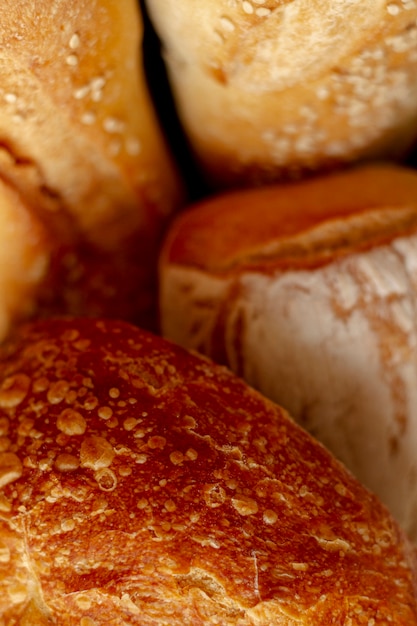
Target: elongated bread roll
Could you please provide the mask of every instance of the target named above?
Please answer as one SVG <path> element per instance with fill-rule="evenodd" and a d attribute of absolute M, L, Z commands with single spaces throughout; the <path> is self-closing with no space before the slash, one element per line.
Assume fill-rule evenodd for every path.
<path fill-rule="evenodd" d="M 359 160 L 389 155 L 398 158 L 414 144 L 417 134 L 417 4 L 412 0 L 238 0 L 227 3 L 221 0 L 204 1 L 148 0 L 148 7 L 165 48 L 165 57 L 182 122 L 203 170 L 213 185 L 250 185 L 293 177 Z"/>
<path fill-rule="evenodd" d="M 284 412 L 225 369 L 125 323 L 68 319 L 39 322 L 23 330 L 19 338 L 5 348 L 0 359 L 0 617 L 2 624 L 80 626 L 101 625 L 175 626 L 217 624 L 228 626 L 327 626 L 331 623 L 417 625 L 416 555 L 385 508 L 318 443 L 292 422 Z"/>
<path fill-rule="evenodd" d="M 181 184 L 159 128 L 143 75 L 141 45 L 143 28 L 136 0 L 34 0 L 5 0 L 2 7 L 0 26 L 0 178 L 21 196 L 21 202 L 48 233 L 51 246 L 44 249 L 48 260 L 42 299 L 42 310 L 114 315 L 135 318 L 148 315 L 155 268 L 156 247 L 167 217 L 180 202 Z"/>
<path fill-rule="evenodd" d="M 409 170 L 382 165 L 358 169 L 301 183 L 228 194 L 213 198 L 188 211 L 173 224 L 161 257 L 161 332 L 183 345 L 197 349 L 228 365 L 257 388 L 287 408 L 293 416 L 331 449 L 361 480 L 381 497 L 411 536 L 417 541 L 417 320 L 417 174 Z"/>

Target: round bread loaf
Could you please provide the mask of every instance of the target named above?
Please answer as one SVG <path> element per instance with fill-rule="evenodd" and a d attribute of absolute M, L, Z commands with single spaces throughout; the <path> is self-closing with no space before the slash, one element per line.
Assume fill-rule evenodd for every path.
<path fill-rule="evenodd" d="M 42 321 L 23 329 L 19 337 L 3 348 L 0 365 L 0 615 L 2 625 L 107 625 L 174 626 L 216 624 L 240 626 L 363 624 L 417 625 L 416 554 L 387 510 L 319 444 L 293 422 L 286 413 L 222 367 L 125 323 L 84 319 Z"/>
<path fill-rule="evenodd" d="M 142 26 L 138 3 L 134 0 L 51 0 L 4 0 L 0 29 L 0 178 L 20 195 L 22 204 L 49 234 L 49 246 L 45 245 L 46 264 L 41 299 L 43 312 L 64 312 L 111 315 L 148 321 L 155 270 L 156 249 L 167 217 L 181 201 L 181 184 L 158 124 L 143 75 L 141 46 Z M 29 234 L 27 247 L 32 246 Z"/>
<path fill-rule="evenodd" d="M 191 144 L 204 172 L 214 186 L 244 186 L 294 177 L 364 159 L 385 156 L 399 157 L 414 143 L 417 135 L 417 4 L 412 0 L 246 0 L 225 2 L 221 0 L 204 1 L 148 0 L 148 7 L 165 49 L 165 57 L 180 116 Z"/>
<path fill-rule="evenodd" d="M 184 214 L 173 224 L 161 257 L 161 324 L 163 334 L 185 346 L 199 350 L 227 365 L 270 398 L 279 403 L 339 457 L 359 479 L 382 498 L 413 539 L 417 541 L 417 323 L 417 173 L 388 165 L 361 168 L 296 184 L 226 194 L 207 200 Z"/>

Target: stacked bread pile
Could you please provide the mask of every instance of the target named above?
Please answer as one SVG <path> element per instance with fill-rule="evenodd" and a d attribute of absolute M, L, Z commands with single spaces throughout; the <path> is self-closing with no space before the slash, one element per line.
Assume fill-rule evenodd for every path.
<path fill-rule="evenodd" d="M 155 47 L 141 49 L 143 38 L 142 8 L 133 0 L 7 1 L 0 28 L 0 238 L 0 626 L 168 626 L 215 624 L 238 626 L 417 625 L 417 465 L 414 458 L 416 393 L 417 173 L 391 161 L 407 153 L 417 136 L 417 5 L 413 0 L 332 2 L 264 0 L 200 3 L 149 0 L 147 8 L 164 46 L 174 100 L 152 101 L 144 69 L 153 72 Z M 192 173 L 186 168 L 178 133 L 164 135 L 156 111 L 168 105 L 171 118 L 178 114 L 192 159 Z M 196 168 L 204 181 L 197 193 L 211 197 L 184 209 L 186 188 L 194 189 Z M 384 165 L 357 165 L 376 156 L 392 160 Z M 225 192 L 220 187 L 259 187 Z"/>

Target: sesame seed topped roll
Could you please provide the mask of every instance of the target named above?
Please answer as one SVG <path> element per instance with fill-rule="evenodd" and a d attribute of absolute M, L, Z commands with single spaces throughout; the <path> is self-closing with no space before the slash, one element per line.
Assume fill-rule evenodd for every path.
<path fill-rule="evenodd" d="M 157 120 L 146 84 L 142 64 L 142 20 L 136 0 L 34 0 L 4 0 L 0 23 L 0 178 L 17 192 L 34 217 L 49 232 L 50 249 L 46 249 L 48 261 L 41 301 L 45 311 L 116 315 L 132 318 L 144 316 L 149 307 L 156 246 L 167 217 L 180 203 L 181 184 Z"/>
<path fill-rule="evenodd" d="M 202 169 L 211 183 L 217 186 L 243 186 L 290 178 L 377 156 L 400 157 L 414 144 L 417 134 L 417 3 L 413 0 L 241 0 L 230 2 L 222 0 L 205 1 L 148 0 L 149 9 L 165 48 L 165 56 L 181 119 Z"/>

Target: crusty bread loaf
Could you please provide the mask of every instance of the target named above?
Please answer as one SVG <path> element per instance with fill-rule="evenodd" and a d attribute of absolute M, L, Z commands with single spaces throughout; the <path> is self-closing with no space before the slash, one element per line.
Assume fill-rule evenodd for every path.
<path fill-rule="evenodd" d="M 0 362 L 0 615 L 2 625 L 105 625 L 176 626 L 214 624 L 241 626 L 360 624 L 417 625 L 416 555 L 386 509 L 321 446 L 274 405 L 222 367 L 124 323 L 86 319 L 40 321 L 22 330 L 20 337 L 4 347 Z"/>
<path fill-rule="evenodd" d="M 141 50 L 142 28 L 138 5 L 135 0 L 35 0 L 4 0 L 0 27 L 0 178 L 19 193 L 23 202 L 49 233 L 54 245 L 47 253 L 49 261 L 42 301 L 44 312 L 65 311 L 113 315 L 134 318 L 148 312 L 155 269 L 155 251 L 167 216 L 180 202 L 181 184 L 156 119 L 143 74 Z"/>
<path fill-rule="evenodd" d="M 356 476 L 381 497 L 412 537 L 417 541 L 417 323 L 417 174 L 413 171 L 388 165 L 361 168 L 301 183 L 226 194 L 208 200 L 184 213 L 172 226 L 161 257 L 161 332 L 184 346 L 200 350 L 227 365 L 261 391 L 278 402 L 346 463 Z"/>
<path fill-rule="evenodd" d="M 201 165 L 211 183 L 217 185 L 249 185 L 290 178 L 360 160 L 384 156 L 400 157 L 415 141 L 417 134 L 417 4 L 412 0 L 246 0 L 225 3 L 221 0 L 202 1 L 148 0 L 148 7 L 165 48 L 165 57 L 182 122 Z"/>

